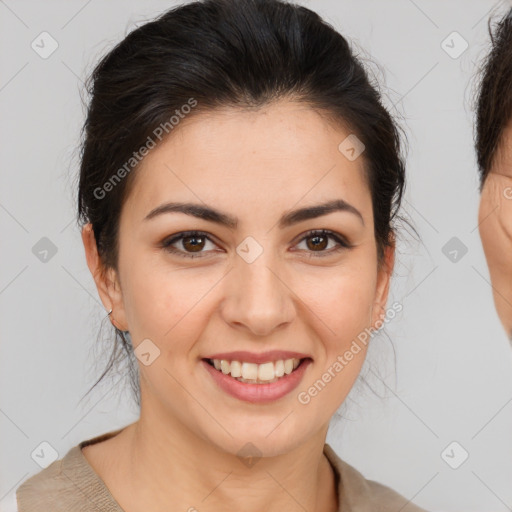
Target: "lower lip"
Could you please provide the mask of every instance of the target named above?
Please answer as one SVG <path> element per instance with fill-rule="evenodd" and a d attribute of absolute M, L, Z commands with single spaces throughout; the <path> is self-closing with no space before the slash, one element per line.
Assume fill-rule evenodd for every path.
<path fill-rule="evenodd" d="M 312 360 L 308 358 L 302 361 L 300 365 L 291 373 L 279 378 L 276 382 L 265 384 L 242 383 L 229 375 L 217 370 L 203 359 L 202 363 L 222 390 L 234 397 L 252 403 L 263 403 L 278 400 L 289 393 L 298 386 L 303 377 L 305 370 Z"/>

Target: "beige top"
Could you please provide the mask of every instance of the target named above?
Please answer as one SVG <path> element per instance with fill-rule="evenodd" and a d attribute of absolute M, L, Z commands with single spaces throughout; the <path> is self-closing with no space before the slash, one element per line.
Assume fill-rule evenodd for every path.
<path fill-rule="evenodd" d="M 103 481 L 88 462 L 80 449 L 85 446 L 105 440 L 119 433 L 122 428 L 84 441 L 69 450 L 63 458 L 55 461 L 46 468 L 29 478 L 18 487 L 16 495 L 19 512 L 125 512 L 116 501 Z M 357 470 L 340 459 L 331 447 L 326 443 L 323 450 L 335 472 L 340 512 L 425 512 L 388 487 L 373 481 L 365 479 Z"/>

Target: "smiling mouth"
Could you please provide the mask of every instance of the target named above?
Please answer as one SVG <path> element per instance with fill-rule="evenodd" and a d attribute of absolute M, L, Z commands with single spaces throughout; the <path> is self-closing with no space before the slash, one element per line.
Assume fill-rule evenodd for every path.
<path fill-rule="evenodd" d="M 218 371 L 240 382 L 252 384 L 269 384 L 274 383 L 292 373 L 304 363 L 308 358 L 299 359 L 297 358 L 272 361 L 261 364 L 250 363 L 241 361 L 233 361 L 214 359 L 204 359 L 207 363 Z"/>

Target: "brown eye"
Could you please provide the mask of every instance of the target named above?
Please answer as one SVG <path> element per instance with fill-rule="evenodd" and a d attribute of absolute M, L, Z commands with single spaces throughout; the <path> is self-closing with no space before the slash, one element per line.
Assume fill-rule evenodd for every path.
<path fill-rule="evenodd" d="M 339 234 L 328 230 L 315 230 L 307 233 L 301 240 L 299 244 L 305 242 L 306 248 L 306 252 L 309 252 L 310 256 L 318 257 L 327 256 L 337 253 L 343 250 L 352 248 L 353 246 L 346 238 Z M 327 250 L 330 241 L 335 241 L 334 246 L 332 246 Z"/>
<path fill-rule="evenodd" d="M 182 243 L 184 248 L 193 252 L 200 252 L 204 246 L 205 241 L 205 237 L 201 236 L 190 236 L 182 239 Z"/>
<path fill-rule="evenodd" d="M 162 243 L 162 248 L 171 253 L 181 256 L 193 258 L 206 256 L 207 253 L 212 251 L 203 250 L 208 242 L 214 247 L 214 244 L 206 234 L 201 232 L 183 232 Z"/>
<path fill-rule="evenodd" d="M 321 235 L 315 235 L 307 238 L 308 242 L 307 243 L 308 248 L 312 250 L 314 250 L 318 249 L 322 250 L 326 248 L 328 244 L 328 237 Z M 310 244 L 309 241 L 313 241 Z"/>

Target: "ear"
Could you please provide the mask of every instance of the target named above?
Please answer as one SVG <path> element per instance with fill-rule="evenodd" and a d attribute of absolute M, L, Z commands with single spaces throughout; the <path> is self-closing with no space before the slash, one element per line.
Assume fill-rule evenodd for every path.
<path fill-rule="evenodd" d="M 372 328 L 376 329 L 380 328 L 385 317 L 386 306 L 390 287 L 391 277 L 393 271 L 395 258 L 395 239 L 394 234 L 391 233 L 389 245 L 384 248 L 384 256 L 378 268 L 376 289 L 373 307 L 371 313 L 371 324 Z"/>
<path fill-rule="evenodd" d="M 125 315 L 125 313 L 120 284 L 116 271 L 111 268 L 106 269 L 102 263 L 97 250 L 97 246 L 91 223 L 87 223 L 83 228 L 81 234 L 84 246 L 86 257 L 88 267 L 94 279 L 101 300 L 107 311 L 112 310 L 110 317 L 111 321 L 119 330 L 128 331 Z"/>

